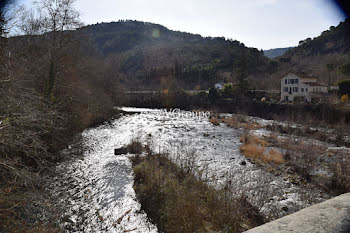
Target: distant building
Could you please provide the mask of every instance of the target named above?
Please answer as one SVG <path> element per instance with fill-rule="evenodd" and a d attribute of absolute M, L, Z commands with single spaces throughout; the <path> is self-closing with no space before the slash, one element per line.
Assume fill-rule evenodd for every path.
<path fill-rule="evenodd" d="M 224 87 L 222 83 L 216 83 L 215 86 L 215 88 L 220 90 L 224 88 L 222 87 Z"/>
<path fill-rule="evenodd" d="M 330 91 L 338 91 L 339 90 L 339 86 L 330 86 Z"/>
<path fill-rule="evenodd" d="M 289 73 L 281 79 L 281 101 L 288 102 L 300 101 L 309 102 L 314 98 L 322 97 L 328 94 L 328 89 L 326 85 L 321 84 L 317 82 L 317 78 L 308 76 L 302 73 L 298 74 L 299 73 Z"/>

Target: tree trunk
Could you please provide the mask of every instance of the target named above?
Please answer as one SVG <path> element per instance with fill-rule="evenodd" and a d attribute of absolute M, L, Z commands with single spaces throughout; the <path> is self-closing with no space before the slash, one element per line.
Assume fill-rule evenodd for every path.
<path fill-rule="evenodd" d="M 49 101 L 51 104 L 54 101 L 53 90 L 55 83 L 56 70 L 55 69 L 55 64 L 53 60 L 51 60 L 50 65 L 49 76 L 49 80 L 47 89 L 47 93 L 46 94 Z"/>

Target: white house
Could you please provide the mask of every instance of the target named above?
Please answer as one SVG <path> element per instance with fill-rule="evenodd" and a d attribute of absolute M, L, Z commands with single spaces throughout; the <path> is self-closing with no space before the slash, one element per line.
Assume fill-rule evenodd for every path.
<path fill-rule="evenodd" d="M 216 83 L 215 86 L 215 88 L 220 90 L 223 89 L 223 84 L 219 83 Z"/>
<path fill-rule="evenodd" d="M 289 102 L 293 102 L 298 100 L 300 101 L 311 102 L 312 98 L 319 97 L 323 95 L 328 93 L 327 85 L 318 84 L 317 78 L 304 75 L 306 74 L 291 73 L 286 74 L 281 80 L 281 101 Z"/>

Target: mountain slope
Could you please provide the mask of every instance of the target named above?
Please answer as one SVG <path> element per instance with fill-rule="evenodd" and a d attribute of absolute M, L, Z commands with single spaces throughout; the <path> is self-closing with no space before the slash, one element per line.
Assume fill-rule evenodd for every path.
<path fill-rule="evenodd" d="M 90 25 L 76 30 L 72 33 L 81 37 L 81 53 L 100 64 L 104 65 L 103 69 L 108 71 L 110 81 L 120 84 L 126 89 L 150 89 L 154 90 L 161 89 L 206 89 L 218 82 L 230 82 L 237 83 L 239 75 L 243 73 L 248 80 L 251 87 L 259 89 L 279 89 L 280 78 L 288 71 L 302 72 L 319 77 L 320 82 L 326 83 L 330 80 L 332 85 L 346 76 L 340 73 L 338 68 L 350 61 L 349 19 L 335 27 L 332 27 L 318 37 L 301 41 L 298 47 L 288 49 L 283 55 L 270 59 L 264 55 L 263 51 L 247 47 L 242 43 L 235 40 L 227 40 L 222 37 L 209 37 L 205 38 L 201 36 L 184 32 L 172 31 L 161 25 L 136 21 L 123 21 Z M 270 52 L 281 52 L 286 49 L 281 48 Z M 25 46 L 25 39 L 21 46 Z M 330 71 L 327 67 L 334 67 Z"/>
<path fill-rule="evenodd" d="M 98 52 L 98 56 L 104 59 L 112 59 L 117 63 L 116 68 L 126 86 L 130 87 L 149 88 L 174 88 L 178 87 L 187 89 L 198 88 L 207 88 L 216 82 L 221 81 L 232 81 L 234 80 L 242 60 L 244 60 L 247 74 L 252 75 L 259 73 L 264 72 L 269 61 L 262 52 L 254 48 L 248 48 L 243 44 L 237 41 L 227 40 L 224 38 L 203 38 L 202 36 L 183 32 L 172 31 L 160 25 L 136 21 L 118 21 L 120 22 L 105 23 L 87 26 L 76 31 L 91 38 L 92 43 Z"/>
<path fill-rule="evenodd" d="M 299 46 L 292 49 L 287 52 L 284 56 L 291 58 L 294 56 L 306 57 L 315 56 L 320 54 L 325 55 L 333 53 L 337 53 L 350 54 L 350 22 L 349 18 L 342 22 L 336 27 L 331 26 L 329 30 L 324 31 L 321 35 L 312 39 L 308 38 L 299 42 Z"/>
<path fill-rule="evenodd" d="M 264 50 L 264 55 L 270 58 L 273 58 L 284 55 L 289 49 L 293 48 L 295 47 L 287 47 L 285 48 L 277 48 L 266 50 Z"/>
<path fill-rule="evenodd" d="M 348 77 L 341 72 L 341 66 L 350 62 L 350 20 L 347 19 L 335 27 L 333 26 L 328 30 L 321 33 L 321 35 L 312 39 L 310 38 L 300 41 L 298 46 L 290 49 L 283 55 L 274 59 L 276 66 L 275 72 L 271 75 L 265 77 L 271 83 L 270 88 L 279 88 L 279 80 L 287 71 L 303 72 L 318 78 L 321 83 L 335 85 L 340 80 Z"/>

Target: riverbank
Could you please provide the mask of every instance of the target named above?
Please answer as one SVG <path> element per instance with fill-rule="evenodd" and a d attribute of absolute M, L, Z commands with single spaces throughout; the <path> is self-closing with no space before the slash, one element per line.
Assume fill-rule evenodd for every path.
<path fill-rule="evenodd" d="M 134 180 L 130 159 L 134 154 L 114 155 L 114 149 L 124 147 L 130 144 L 135 138 L 158 154 L 167 154 L 169 159 L 177 165 L 181 165 L 183 161 L 190 161 L 190 165 L 194 168 L 196 178 L 206 183 L 210 189 L 221 190 L 225 187 L 236 196 L 244 195 L 248 203 L 259 211 L 269 221 L 289 214 L 316 203 L 329 199 L 333 194 L 313 183 L 308 182 L 305 178 L 299 179 L 292 170 L 287 168 L 283 162 L 280 166 L 262 163 L 247 157 L 241 152 L 241 148 L 245 143 L 241 136 L 249 131 L 268 143 L 268 135 L 275 134 L 269 126 L 277 126 L 284 123 L 241 115 L 223 114 L 217 115 L 218 123 L 214 125 L 205 117 L 192 117 L 188 114 L 164 114 L 163 110 L 151 109 L 124 108 L 125 113 L 121 117 L 92 128 L 84 130 L 77 142 L 64 149 L 60 156 L 65 158 L 52 169 L 52 174 L 48 179 L 46 193 L 55 201 L 48 204 L 47 209 L 56 209 L 59 214 L 54 215 L 57 227 L 66 231 L 81 231 L 94 232 L 99 231 L 118 232 L 122 231 L 149 232 L 157 232 L 157 227 L 151 223 L 143 211 L 133 188 Z M 292 134 L 277 136 L 278 141 L 286 145 L 290 142 L 316 142 L 311 139 Z M 311 173 L 312 180 L 317 176 L 322 177 L 322 171 L 316 171 L 315 175 L 312 168 Z M 282 148 L 272 145 L 277 151 Z M 286 150 L 280 150 L 284 157 Z M 332 144 L 326 145 L 332 148 Z M 291 128 L 295 127 L 290 123 Z"/>
<path fill-rule="evenodd" d="M 87 121 L 83 123 L 74 121 L 70 122 L 66 119 L 51 129 L 52 132 L 46 131 L 45 127 L 47 122 L 35 122 L 31 126 L 30 122 L 26 122 L 27 126 L 18 123 L 23 121 L 22 116 L 11 119 L 3 125 L 1 137 L 7 136 L 7 142 L 3 144 L 0 143 L 0 150 L 4 152 L 9 156 L 0 158 L 0 179 L 1 183 L 0 188 L 0 232 L 62 232 L 58 220 L 62 210 L 55 207 L 53 198 L 51 193 L 47 191 L 48 183 L 47 177 L 51 177 L 51 173 L 57 164 L 67 159 L 62 155 L 61 150 L 68 147 L 68 145 L 80 140 L 80 133 L 86 128 L 96 127 L 102 124 L 107 120 L 112 120 L 119 116 L 119 111 L 112 108 L 89 116 Z M 11 141 L 19 135 L 25 137 L 15 141 Z M 39 118 L 47 117 L 40 115 Z"/>
<path fill-rule="evenodd" d="M 181 232 L 185 233 L 200 232 L 240 232 L 247 230 L 264 223 L 264 217 L 260 215 L 259 211 L 248 202 L 244 196 L 235 196 L 232 190 L 226 188 L 219 190 L 210 187 L 204 182 L 198 179 L 194 175 L 196 172 L 192 166 L 190 161 L 186 161 L 181 167 L 175 164 L 165 155 L 154 154 L 151 152 L 144 156 L 137 155 L 132 158 L 134 175 L 134 187 L 137 197 L 141 204 L 141 208 L 146 212 L 148 216 L 157 226 L 161 232 Z"/>
<path fill-rule="evenodd" d="M 349 137 L 345 136 L 340 136 L 334 129 L 324 128 L 320 126 L 316 128 L 289 122 L 282 122 L 250 117 L 234 114 L 220 114 L 210 119 L 212 125 L 217 125 L 223 124 L 232 128 L 243 128 L 244 132 L 240 137 L 241 146 L 240 147 L 242 154 L 253 162 L 263 167 L 268 171 L 275 174 L 288 173 L 293 183 L 311 183 L 321 188 L 326 192 L 332 195 L 339 195 L 350 191 L 350 161 Z"/>
<path fill-rule="evenodd" d="M 346 126 L 348 130 L 350 123 L 350 110 L 342 105 L 335 105 L 324 103 L 296 103 L 292 104 L 280 103 L 276 101 L 259 101 L 263 96 L 258 96 L 251 94 L 244 97 L 240 96 L 229 98 L 222 97 L 218 94 L 214 97 L 204 91 L 196 94 L 188 94 L 182 91 L 165 94 L 159 93 L 151 94 L 119 95 L 122 105 L 127 106 L 131 106 L 141 108 L 152 108 L 157 109 L 164 108 L 171 109 L 178 108 L 186 110 L 199 109 L 203 109 L 221 113 L 232 113 L 252 116 L 272 120 L 290 121 L 296 123 L 314 125 L 321 124 L 325 124 L 333 127 L 340 126 L 339 128 Z"/>
<path fill-rule="evenodd" d="M 321 200 L 315 196 L 316 192 L 325 192 L 323 200 L 347 191 L 349 164 L 345 163 L 350 151 L 342 147 L 337 147 L 327 140 L 319 141 L 313 137 L 307 137 L 308 130 L 301 125 L 285 123 L 240 115 L 230 114 L 219 114 L 216 121 L 214 117 L 209 120 L 215 128 L 219 131 L 227 127 L 242 133 L 234 137 L 239 139 L 238 146 L 246 160 L 241 158 L 239 166 L 243 167 L 252 164 L 275 177 L 270 180 L 263 175 L 254 188 L 250 189 L 245 186 L 236 185 L 237 180 L 231 176 L 239 176 L 236 171 L 230 176 L 223 175 L 225 181 L 221 182 L 221 186 L 215 187 L 226 187 L 228 181 L 232 190 L 242 189 L 246 192 L 253 192 L 256 196 L 248 200 L 260 209 L 269 220 L 294 212 L 301 208 L 295 208 L 297 203 L 304 202 L 306 207 Z M 199 169 L 204 169 L 196 173 L 198 177 L 213 185 L 219 180 L 215 181 L 202 174 L 211 169 L 207 166 L 202 166 L 197 162 L 203 159 L 205 151 L 196 149 L 204 144 L 201 139 L 197 143 L 183 144 L 187 147 L 183 149 L 179 148 L 181 143 L 174 144 L 170 143 L 166 147 L 163 143 L 160 151 L 165 151 L 172 160 L 181 165 L 182 163 L 189 164 L 193 167 Z M 296 201 L 296 195 L 285 195 L 289 198 L 280 198 L 277 190 L 270 187 L 282 185 L 277 183 L 280 178 L 292 186 L 297 187 L 305 191 L 298 193 L 300 199 Z M 126 111 L 133 111 L 144 116 L 150 115 L 161 116 L 186 116 L 186 114 L 178 114 L 164 111 L 159 113 L 154 110 L 147 112 L 147 109 L 137 109 L 127 108 Z M 245 144 L 257 148 L 258 156 L 252 157 L 246 155 L 242 149 Z M 211 137 L 214 132 L 207 131 L 202 135 L 216 141 L 216 136 Z M 155 194 L 150 202 L 166 201 L 167 197 L 157 198 Z M 278 130 L 281 126 L 295 130 L 282 133 Z M 328 129 L 318 127 L 310 131 L 323 132 Z M 281 200 L 280 210 L 271 200 Z M 281 156 L 281 160 L 266 159 L 272 156 Z M 293 134 L 296 129 L 306 134 Z M 143 195 L 148 195 L 141 193 L 139 200 L 146 199 Z M 175 152 L 179 150 L 186 155 L 182 156 Z M 220 135 L 218 140 L 224 140 L 226 136 Z M 268 154 L 264 157 L 259 157 L 266 154 L 260 150 L 266 150 Z M 159 182 L 165 185 L 161 187 L 167 189 L 166 182 Z M 146 188 L 141 188 L 141 192 L 148 192 Z M 156 170 L 166 171 L 166 168 L 160 168 Z M 250 176 L 249 172 L 243 171 L 245 175 Z M 145 211 L 157 212 L 155 210 L 147 210 L 147 205 Z M 165 120 L 164 124 L 168 125 L 169 121 Z M 165 136 L 157 134 L 156 138 Z M 158 161 L 154 166 L 160 166 Z M 211 147 L 218 147 L 214 143 Z M 191 138 L 201 137 L 197 135 Z M 282 191 L 288 191 L 287 187 Z M 279 215 L 271 215 L 272 212 Z M 162 178 L 167 176 L 158 175 Z M 195 147 L 193 151 L 189 148 Z"/>

